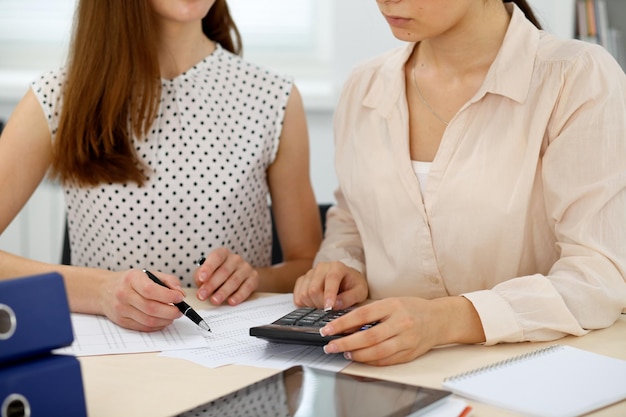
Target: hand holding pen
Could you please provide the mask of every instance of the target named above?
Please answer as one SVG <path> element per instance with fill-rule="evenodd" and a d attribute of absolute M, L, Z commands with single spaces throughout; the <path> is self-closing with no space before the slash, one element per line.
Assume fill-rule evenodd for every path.
<path fill-rule="evenodd" d="M 190 306 L 186 302 L 182 301 L 174 304 L 182 313 L 203 329 L 210 332 L 211 330 L 209 326 L 203 318 Z M 164 287 L 170 288 L 151 272 L 143 268 L 143 272 L 154 282 Z"/>

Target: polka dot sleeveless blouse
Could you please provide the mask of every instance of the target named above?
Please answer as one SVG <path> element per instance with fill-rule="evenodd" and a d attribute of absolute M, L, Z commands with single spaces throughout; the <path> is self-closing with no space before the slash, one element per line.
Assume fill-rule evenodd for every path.
<path fill-rule="evenodd" d="M 218 46 L 214 52 L 188 71 L 171 80 L 162 80 L 162 93 L 158 115 L 146 139 L 133 138 L 137 153 L 149 169 L 147 182 L 142 188 L 134 184 L 107 184 L 86 188 L 67 186 L 64 190 L 70 237 L 72 264 L 114 270 L 147 268 L 177 275 L 185 286 L 193 286 L 192 272 L 195 268 L 194 261 L 214 249 L 223 246 L 240 255 L 254 266 L 268 266 L 271 261 L 271 219 L 268 208 L 269 194 L 265 172 L 276 156 L 286 104 L 292 87 L 291 80 L 251 64 Z M 54 139 L 62 102 L 60 92 L 65 76 L 63 69 L 45 74 L 31 85 L 46 115 Z"/>

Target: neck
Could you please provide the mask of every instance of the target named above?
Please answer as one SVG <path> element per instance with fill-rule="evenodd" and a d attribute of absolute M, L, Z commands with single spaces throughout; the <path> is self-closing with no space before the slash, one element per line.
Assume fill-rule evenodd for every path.
<path fill-rule="evenodd" d="M 502 2 L 488 2 L 483 6 L 478 6 L 461 21 L 447 31 L 436 37 L 422 40 L 413 57 L 415 64 L 419 67 L 430 69 L 453 78 L 485 71 L 491 64 L 495 58 L 501 46 L 510 20 L 510 16 Z"/>
<path fill-rule="evenodd" d="M 205 36 L 202 30 L 200 21 L 196 24 L 192 25 L 164 25 L 159 28 L 160 36 L 158 55 L 161 76 L 167 79 L 171 79 L 179 75 L 198 63 L 215 49 L 215 44 Z"/>

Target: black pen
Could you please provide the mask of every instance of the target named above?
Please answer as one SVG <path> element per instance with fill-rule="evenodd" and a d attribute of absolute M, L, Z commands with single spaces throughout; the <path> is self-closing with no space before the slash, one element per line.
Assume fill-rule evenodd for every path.
<path fill-rule="evenodd" d="M 209 326 L 195 310 L 185 302 L 173 303 L 181 312 L 195 323 L 200 327 L 205 330 L 211 332 L 211 330 Z M 170 288 L 158 278 L 154 274 L 147 270 L 143 268 L 143 272 L 154 282 L 165 287 Z"/>

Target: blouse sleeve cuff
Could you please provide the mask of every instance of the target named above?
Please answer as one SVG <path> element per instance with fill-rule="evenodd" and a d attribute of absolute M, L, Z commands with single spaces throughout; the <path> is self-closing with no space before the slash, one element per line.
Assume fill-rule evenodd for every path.
<path fill-rule="evenodd" d="M 479 315 L 483 328 L 486 340 L 485 345 L 492 345 L 505 342 L 519 342 L 524 340 L 523 335 L 523 330 L 517 321 L 516 316 L 512 308 L 503 298 L 493 291 L 484 290 L 463 294 L 463 296 L 471 302 Z"/>

